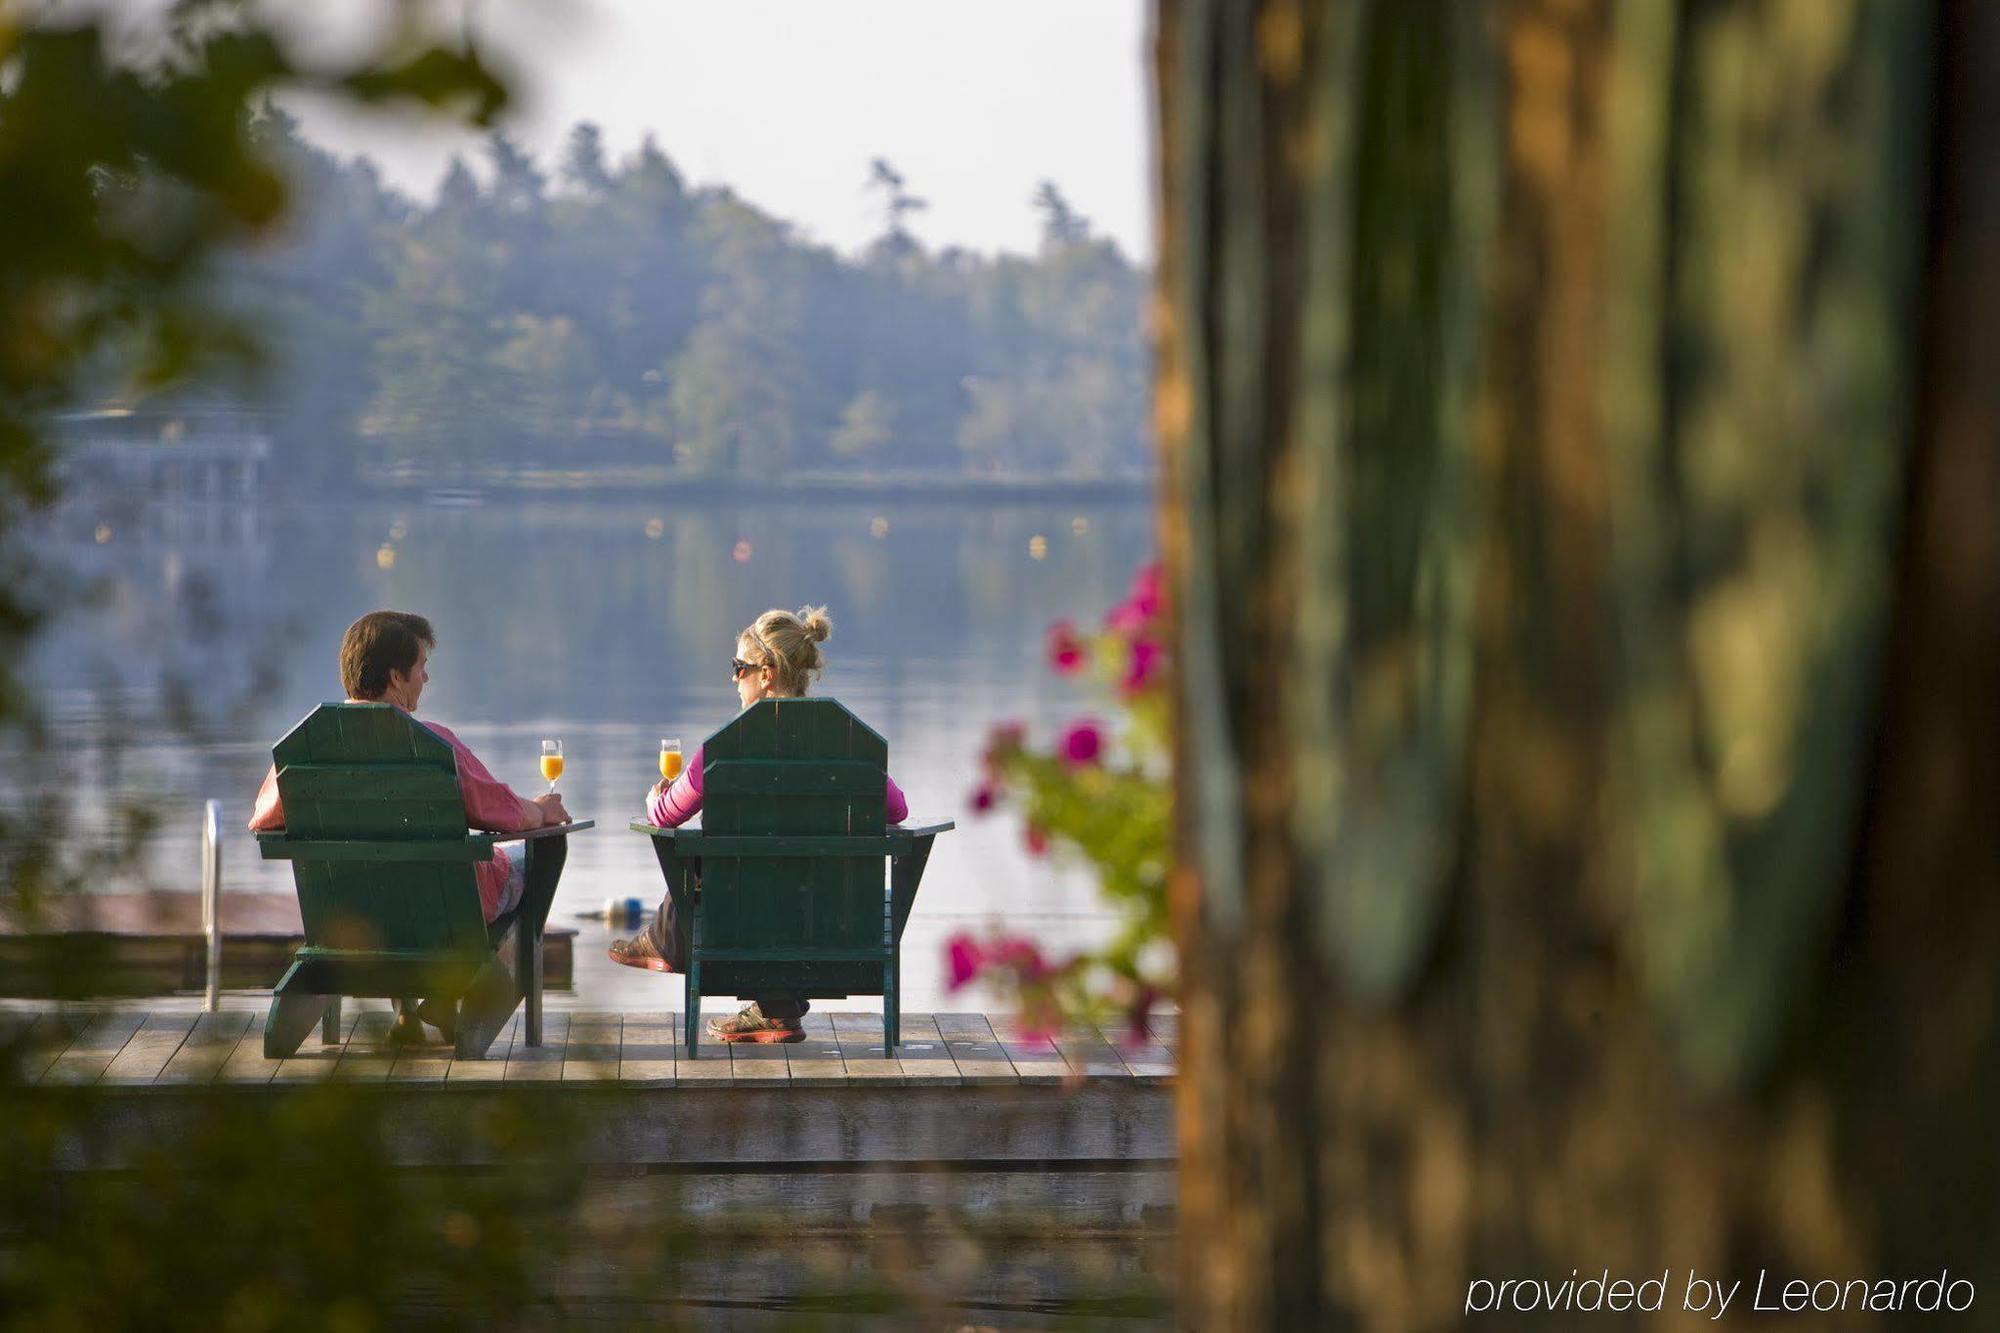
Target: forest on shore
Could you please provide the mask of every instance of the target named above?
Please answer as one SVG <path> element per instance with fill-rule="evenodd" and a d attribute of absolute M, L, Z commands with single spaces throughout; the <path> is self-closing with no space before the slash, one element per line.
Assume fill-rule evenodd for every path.
<path fill-rule="evenodd" d="M 623 160 L 611 161 L 593 124 L 574 126 L 558 163 L 540 164 L 504 134 L 490 134 L 476 164 L 454 157 L 432 203 L 417 202 L 387 185 L 368 157 L 340 158 L 303 137 L 295 119 L 267 103 L 253 133 L 293 178 L 297 205 L 282 240 L 231 258 L 217 277 L 226 306 L 257 321 L 275 354 L 253 399 L 271 411 L 279 466 L 296 479 L 335 486 L 372 468 L 448 469 L 499 462 L 565 470 L 646 463 L 685 478 L 870 477 L 1107 478 L 1151 469 L 1142 304 L 1150 278 L 1045 181 L 1029 201 L 1041 218 L 1041 244 L 1034 255 L 926 249 L 908 229 L 924 202 L 889 162 L 876 160 L 866 187 L 881 201 L 882 233 L 857 254 L 840 254 L 719 186 L 692 187 L 652 138 Z"/>

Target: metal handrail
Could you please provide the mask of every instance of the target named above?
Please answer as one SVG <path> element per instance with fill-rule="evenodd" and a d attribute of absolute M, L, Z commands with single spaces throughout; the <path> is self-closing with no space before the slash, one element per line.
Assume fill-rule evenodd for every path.
<path fill-rule="evenodd" d="M 220 823 L 221 801 L 210 799 L 205 802 L 202 837 L 203 851 L 202 874 L 202 927 L 206 944 L 204 1008 L 208 1012 L 217 1012 L 219 1007 L 220 945 L 219 900 L 222 882 Z"/>

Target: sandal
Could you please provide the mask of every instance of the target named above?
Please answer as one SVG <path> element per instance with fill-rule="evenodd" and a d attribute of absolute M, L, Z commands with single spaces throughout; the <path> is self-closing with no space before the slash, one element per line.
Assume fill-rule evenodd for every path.
<path fill-rule="evenodd" d="M 713 1039 L 728 1043 L 791 1043 L 805 1040 L 806 1034 L 797 1021 L 787 1022 L 766 1017 L 754 1001 L 732 1018 L 709 1020 L 706 1033 Z"/>
<path fill-rule="evenodd" d="M 606 952 L 611 960 L 622 965 L 670 974 L 676 970 L 654 947 L 648 934 L 643 932 L 628 939 L 613 941 Z"/>

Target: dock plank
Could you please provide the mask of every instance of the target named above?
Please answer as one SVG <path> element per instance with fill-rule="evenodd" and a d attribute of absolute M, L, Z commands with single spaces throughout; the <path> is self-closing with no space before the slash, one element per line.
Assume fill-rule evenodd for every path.
<path fill-rule="evenodd" d="M 1061 1083 L 1071 1076 L 1070 1066 L 1052 1041 L 1042 1036 L 1031 1037 L 1019 1030 L 1009 1018 L 1002 1017 L 992 1023 L 992 1028 L 1006 1056 L 1015 1067 L 1023 1083 L 1034 1084 Z"/>
<path fill-rule="evenodd" d="M 784 1051 L 791 1085 L 803 1087 L 821 1087 L 844 1086 L 848 1080 L 841 1046 L 829 1015 L 816 1010 L 805 1015 L 802 1025 L 807 1033 L 806 1041 L 777 1048 Z"/>
<path fill-rule="evenodd" d="M 1101 1027 L 1100 1032 L 1126 1066 L 1131 1077 L 1140 1082 L 1170 1082 L 1176 1073 L 1175 1058 L 1173 1052 L 1153 1039 L 1136 1043 L 1129 1040 L 1129 1035 L 1121 1030 Z"/>
<path fill-rule="evenodd" d="M 49 1011 L 39 1015 L 26 1032 L 21 1044 L 20 1071 L 24 1084 L 38 1083 L 50 1067 L 86 1030 L 91 1020 L 89 1016 L 70 1012 Z"/>
<path fill-rule="evenodd" d="M 98 1015 L 62 1052 L 47 1068 L 40 1080 L 43 1085 L 66 1085 L 95 1083 L 123 1048 L 138 1032 L 144 1021 L 144 1013 L 131 1011 L 114 1011 Z"/>
<path fill-rule="evenodd" d="M 174 1085 L 205 1084 L 214 1080 L 242 1039 L 254 1016 L 246 1011 L 225 1011 L 201 1014 L 196 1020 L 188 1038 L 175 1053 L 156 1079 L 155 1083 Z"/>
<path fill-rule="evenodd" d="M 1130 1070 L 1113 1046 L 1095 1026 L 1067 1025 L 1055 1038 L 1056 1048 L 1076 1076 L 1098 1078 L 1129 1078 Z"/>
<path fill-rule="evenodd" d="M 195 1023 L 193 1016 L 148 1013 L 140 1029 L 109 1064 L 100 1080 L 101 1084 L 128 1086 L 149 1084 L 155 1081 L 190 1035 Z"/>
<path fill-rule="evenodd" d="M 911 1086 L 956 1086 L 964 1082 L 933 1016 L 929 1014 L 905 1014 L 900 1017 L 900 1038 L 897 1048 L 897 1056 Z"/>
<path fill-rule="evenodd" d="M 901 1061 L 884 1057 L 880 1013 L 846 1011 L 831 1014 L 832 1026 L 841 1049 L 850 1085 L 883 1086 L 906 1086 L 909 1080 Z"/>
<path fill-rule="evenodd" d="M 582 1012 L 571 1015 L 565 1046 L 561 1082 L 594 1082 L 615 1081 L 619 1078 L 623 1019 L 618 1013 Z"/>
<path fill-rule="evenodd" d="M 998 1037 L 984 1014 L 958 1012 L 931 1015 L 959 1072 L 962 1082 L 969 1086 L 994 1086 L 1018 1084 L 1021 1080 L 1018 1072 L 1006 1055 Z"/>
<path fill-rule="evenodd" d="M 270 1082 L 284 1062 L 266 1058 L 261 1051 L 268 1014 L 256 1013 L 217 1075 L 218 1082 L 233 1084 L 261 1084 Z"/>
<path fill-rule="evenodd" d="M 536 1047 L 527 1045 L 524 1037 L 518 1034 L 509 1052 L 503 1082 L 508 1085 L 541 1082 L 560 1082 L 570 1021 L 569 1013 L 556 1012 L 543 1014 L 542 1046 Z"/>
<path fill-rule="evenodd" d="M 699 1035 L 696 1051 L 691 1053 L 683 1044 L 676 1046 L 676 1080 L 678 1084 L 727 1085 L 733 1081 L 733 1068 L 728 1045 L 708 1037 L 705 1031 Z"/>
<path fill-rule="evenodd" d="M 625 1015 L 622 1029 L 619 1065 L 619 1080 L 627 1084 L 656 1087 L 673 1086 L 677 1078 L 676 1068 L 679 1051 L 679 1015 L 669 1012 L 644 1011 Z"/>
<path fill-rule="evenodd" d="M 364 1016 L 352 1000 L 343 1005 L 339 1030 L 339 1040 L 331 1043 L 323 1042 L 319 1028 L 315 1027 L 293 1055 L 280 1061 L 270 1081 L 282 1084 L 314 1082 L 330 1078 L 338 1072 L 356 1033 L 359 1020 Z M 385 1032 L 387 1016 L 377 1011 Z"/>
<path fill-rule="evenodd" d="M 1177 1051 L 1179 1028 L 1179 1013 L 1175 1011 L 1155 1011 L 1148 1015 L 1147 1028 L 1154 1040 L 1171 1051 Z"/>
<path fill-rule="evenodd" d="M 747 1043 L 717 1043 L 728 1052 L 732 1082 L 738 1084 L 781 1084 L 789 1082 L 789 1067 L 786 1048 L 783 1044 Z"/>
<path fill-rule="evenodd" d="M 375 1009 L 362 1012 L 349 1029 L 346 1041 L 332 1070 L 334 1077 L 353 1082 L 385 1082 L 400 1052 L 388 1042 L 388 1034 L 395 1018 L 392 1011 Z M 285 1072 L 281 1071 L 279 1081 L 285 1081 Z"/>
<path fill-rule="evenodd" d="M 447 1083 L 453 1086 L 503 1082 L 508 1062 L 522 1022 L 522 1015 L 517 1011 L 493 1041 L 482 1059 L 452 1059 L 445 1077 Z"/>
<path fill-rule="evenodd" d="M 392 1083 L 433 1083 L 445 1081 L 454 1062 L 453 1048 L 440 1042 L 406 1046 L 395 1050 L 393 1062 L 386 1079 Z"/>

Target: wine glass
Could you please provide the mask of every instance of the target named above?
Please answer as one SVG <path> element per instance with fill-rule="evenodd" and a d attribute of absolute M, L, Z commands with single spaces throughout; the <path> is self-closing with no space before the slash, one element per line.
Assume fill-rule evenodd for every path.
<path fill-rule="evenodd" d="M 540 771 L 549 784 L 549 793 L 554 793 L 557 780 L 564 771 L 563 745 L 561 740 L 552 738 L 541 741 Z"/>
<path fill-rule="evenodd" d="M 663 782 L 671 783 L 680 776 L 684 763 L 681 744 L 679 738 L 663 738 L 660 744 L 659 761 L 659 769 Z"/>

